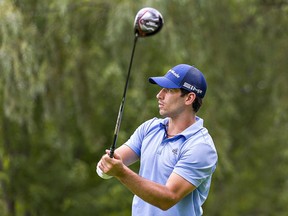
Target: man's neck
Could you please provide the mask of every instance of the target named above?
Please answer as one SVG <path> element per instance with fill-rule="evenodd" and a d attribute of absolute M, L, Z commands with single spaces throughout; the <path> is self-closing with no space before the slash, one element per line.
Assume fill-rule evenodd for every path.
<path fill-rule="evenodd" d="M 167 131 L 169 135 L 173 136 L 179 133 L 180 133 L 190 126 L 196 122 L 196 117 L 193 113 L 193 115 L 189 114 L 191 115 L 185 115 L 187 116 L 182 115 L 181 117 L 175 118 L 169 118 L 168 126 Z"/>

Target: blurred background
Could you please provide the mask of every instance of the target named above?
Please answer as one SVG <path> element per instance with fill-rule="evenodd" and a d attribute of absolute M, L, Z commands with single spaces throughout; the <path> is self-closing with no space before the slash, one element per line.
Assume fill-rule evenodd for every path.
<path fill-rule="evenodd" d="M 116 0 L 112 1 L 100 0 L 0 0 L 0 210 L 0 216 L 88 216 L 93 215 L 126 216 L 131 214 L 132 194 L 115 179 L 103 180 L 96 175 L 95 165 L 104 152 L 112 144 L 114 128 L 124 86 L 134 38 L 133 24 L 136 13 L 145 6 L 157 8 L 163 16 L 165 22 L 162 30 L 153 37 L 139 38 L 136 48 L 123 119 L 117 144 L 121 145 L 143 121 L 159 115 L 155 96 L 159 88 L 146 82 L 149 77 L 163 75 L 172 67 L 181 63 L 193 64 L 205 74 L 208 84 L 208 89 L 203 106 L 198 113 L 213 137 L 219 154 L 219 163 L 214 175 L 209 197 L 203 207 L 205 216 L 286 216 L 288 211 L 288 114 L 288 60 L 288 0 L 222 0 L 212 1 L 190 0 Z M 137 171 L 138 163 L 131 168 Z"/>

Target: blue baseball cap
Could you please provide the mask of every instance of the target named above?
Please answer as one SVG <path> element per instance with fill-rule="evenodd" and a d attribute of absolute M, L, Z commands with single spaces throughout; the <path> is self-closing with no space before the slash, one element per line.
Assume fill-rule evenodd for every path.
<path fill-rule="evenodd" d="M 163 88 L 179 88 L 187 90 L 191 92 L 194 92 L 198 97 L 203 98 L 204 98 L 206 92 L 207 86 L 205 78 L 201 71 L 200 71 L 196 68 L 187 64 L 179 64 L 168 71 L 165 75 L 166 76 L 155 77 L 151 77 L 149 78 L 149 82 L 153 84 L 156 84 Z"/>

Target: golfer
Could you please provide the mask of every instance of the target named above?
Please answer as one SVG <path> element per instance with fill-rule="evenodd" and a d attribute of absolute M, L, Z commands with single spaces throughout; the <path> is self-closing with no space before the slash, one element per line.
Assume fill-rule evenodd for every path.
<path fill-rule="evenodd" d="M 195 115 L 201 106 L 207 89 L 206 81 L 202 73 L 195 67 L 185 64 L 181 64 L 174 67 L 167 72 L 165 76 L 149 78 L 149 83 L 156 84 L 162 88 L 156 96 L 158 102 L 159 112 L 162 118 L 153 118 L 145 122 L 138 127 L 127 142 L 115 150 L 114 158 L 109 158 L 109 149 L 98 163 L 99 168 L 106 174 L 117 179 L 135 195 L 133 199 L 132 210 L 132 216 L 199 216 L 203 214 L 202 206 L 208 195 L 211 183 L 212 175 L 216 168 L 218 157 L 213 141 L 207 130 L 203 125 L 203 119 Z M 140 160 L 140 166 L 139 175 L 127 167 L 138 160 Z"/>

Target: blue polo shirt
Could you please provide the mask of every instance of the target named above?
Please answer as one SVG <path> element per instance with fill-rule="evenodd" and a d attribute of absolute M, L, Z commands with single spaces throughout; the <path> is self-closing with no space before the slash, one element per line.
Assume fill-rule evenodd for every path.
<path fill-rule="evenodd" d="M 154 118 L 147 121 L 140 125 L 125 144 L 131 148 L 140 158 L 140 166 L 139 175 L 152 181 L 165 185 L 169 177 L 172 172 L 176 173 L 181 176 L 192 184 L 197 187 L 194 191 L 185 197 L 175 205 L 166 211 L 164 211 L 144 201 L 135 195 L 133 199 L 132 210 L 132 216 L 197 216 L 202 215 L 203 212 L 201 207 L 208 195 L 210 187 L 212 175 L 216 168 L 217 160 L 217 153 L 213 141 L 206 128 L 203 127 L 203 120 L 196 116 L 196 122 L 181 133 L 171 138 L 166 138 L 166 126 L 169 120 L 168 118 L 162 119 Z"/>

